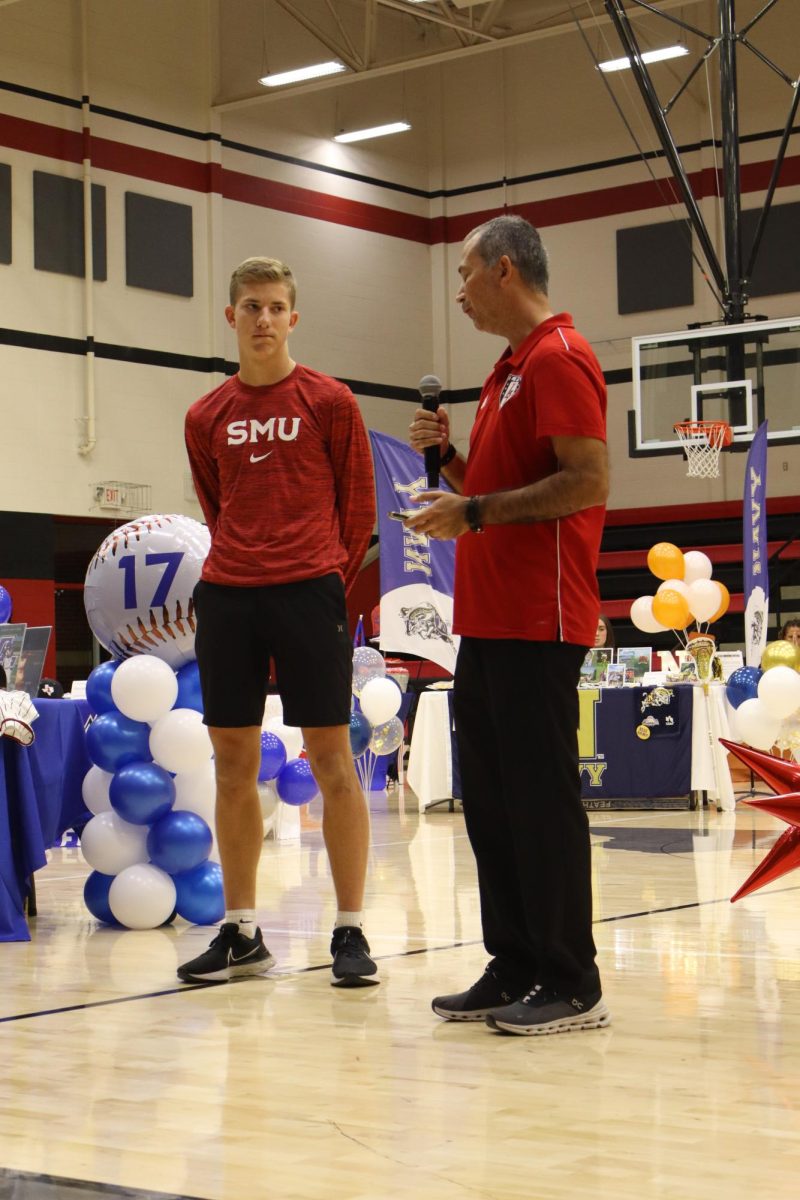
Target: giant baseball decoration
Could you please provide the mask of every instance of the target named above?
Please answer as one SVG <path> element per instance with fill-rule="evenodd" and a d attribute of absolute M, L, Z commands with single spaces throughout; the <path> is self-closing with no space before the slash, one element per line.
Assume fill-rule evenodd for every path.
<path fill-rule="evenodd" d="M 117 659 L 143 654 L 155 656 L 177 669 L 194 660 L 195 616 L 192 594 L 210 545 L 210 536 L 206 527 L 185 515 L 155 515 L 139 518 L 117 528 L 102 543 L 89 565 L 85 583 L 85 604 L 88 622 L 99 642 Z"/>

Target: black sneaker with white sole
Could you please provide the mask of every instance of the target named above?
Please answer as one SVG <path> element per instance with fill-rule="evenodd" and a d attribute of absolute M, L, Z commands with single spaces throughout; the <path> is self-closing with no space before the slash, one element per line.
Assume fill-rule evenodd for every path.
<path fill-rule="evenodd" d="M 506 1006 L 493 1008 L 486 1016 L 486 1024 L 500 1032 L 524 1035 L 543 1035 L 604 1027 L 610 1024 L 611 1017 L 600 992 L 581 997 L 558 994 L 538 985 L 520 1000 Z"/>
<path fill-rule="evenodd" d="M 253 939 L 242 933 L 236 923 L 231 922 L 223 924 L 205 952 L 196 958 L 178 967 L 178 977 L 186 982 L 222 981 L 242 977 L 264 974 L 274 965 L 275 960 L 264 943 L 260 928 L 256 929 Z"/>
<path fill-rule="evenodd" d="M 341 926 L 334 929 L 330 949 L 333 959 L 331 979 L 332 986 L 346 988 L 362 987 L 375 985 L 380 982 L 377 976 L 377 965 L 370 956 L 370 947 L 361 929 L 353 926 Z"/>
<path fill-rule="evenodd" d="M 527 990 L 524 986 L 517 987 L 502 979 L 497 969 L 496 960 L 492 960 L 486 967 L 482 976 L 465 992 L 433 998 L 432 1009 L 438 1015 L 450 1021 L 483 1021 L 491 1010 L 499 1006 L 510 1004 Z"/>

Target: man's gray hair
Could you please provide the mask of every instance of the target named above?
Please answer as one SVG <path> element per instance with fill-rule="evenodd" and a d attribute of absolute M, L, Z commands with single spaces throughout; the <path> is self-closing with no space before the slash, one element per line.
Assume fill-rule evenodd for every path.
<path fill-rule="evenodd" d="M 475 249 L 488 267 L 495 266 L 502 256 L 506 255 L 518 270 L 523 281 L 530 287 L 547 294 L 549 278 L 548 255 L 537 229 L 520 216 L 509 213 L 491 219 L 471 231 L 467 240 L 477 239 Z"/>

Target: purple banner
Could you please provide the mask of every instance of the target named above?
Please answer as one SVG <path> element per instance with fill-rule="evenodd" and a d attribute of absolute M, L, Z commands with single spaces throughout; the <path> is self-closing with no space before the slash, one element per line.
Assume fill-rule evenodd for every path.
<path fill-rule="evenodd" d="M 743 503 L 743 550 L 746 665 L 759 666 L 766 640 L 769 599 L 767 548 L 766 476 L 768 443 L 767 434 L 768 422 L 764 421 L 755 434 L 747 457 Z"/>

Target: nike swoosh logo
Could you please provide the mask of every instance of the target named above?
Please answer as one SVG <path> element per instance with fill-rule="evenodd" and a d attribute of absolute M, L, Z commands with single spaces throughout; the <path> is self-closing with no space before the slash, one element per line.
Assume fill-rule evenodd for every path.
<path fill-rule="evenodd" d="M 233 954 L 232 950 L 229 950 L 229 964 L 235 964 L 246 960 L 258 951 L 259 947 L 258 945 L 244 955 L 238 958 Z"/>
<path fill-rule="evenodd" d="M 250 462 L 254 464 L 264 460 L 273 452 L 271 451 L 266 454 L 260 456 L 256 456 L 251 454 L 250 458 Z"/>

